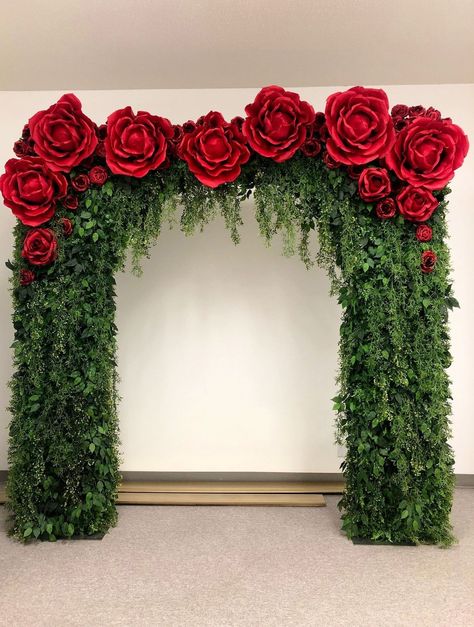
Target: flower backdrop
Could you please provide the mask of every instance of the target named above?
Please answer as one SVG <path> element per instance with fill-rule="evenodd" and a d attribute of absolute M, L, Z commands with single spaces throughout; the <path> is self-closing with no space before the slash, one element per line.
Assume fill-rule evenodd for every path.
<path fill-rule="evenodd" d="M 239 240 L 240 202 L 253 193 L 260 230 L 266 239 L 283 232 L 285 253 L 298 252 L 307 267 L 313 263 L 308 240 L 316 228 L 320 242 L 316 260 L 327 270 L 343 310 L 341 325 L 339 395 L 334 399 L 339 438 L 348 448 L 343 467 L 347 486 L 341 505 L 345 533 L 375 540 L 450 543 L 449 515 L 453 488 L 452 455 L 449 445 L 449 383 L 445 370 L 450 361 L 446 311 L 457 303 L 451 292 L 445 218 L 447 186 L 467 154 L 468 140 L 460 127 L 432 107 L 396 105 L 391 110 L 384 90 L 356 87 L 331 95 L 320 113 L 296 94 L 273 85 L 262 89 L 245 109 L 245 116 L 226 120 L 220 112 L 211 111 L 196 120 L 174 125 L 164 117 L 126 107 L 111 113 L 99 127 L 84 114 L 80 101 L 71 93 L 29 119 L 0 180 L 4 203 L 16 217 L 14 258 L 11 262 L 15 335 L 11 409 L 9 495 L 15 536 L 53 539 L 106 531 L 116 521 L 115 498 L 119 476 L 114 312 L 114 273 L 123 267 L 126 251 L 131 249 L 136 270 L 165 223 L 179 212 L 181 229 L 188 234 L 221 213 L 235 243 Z"/>

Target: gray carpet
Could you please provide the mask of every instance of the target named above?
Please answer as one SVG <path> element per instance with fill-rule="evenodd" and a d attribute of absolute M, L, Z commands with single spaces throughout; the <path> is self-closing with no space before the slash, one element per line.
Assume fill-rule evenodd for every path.
<path fill-rule="evenodd" d="M 330 626 L 474 626 L 474 490 L 457 489 L 453 518 L 459 544 L 448 550 L 431 547 L 354 546 L 339 532 L 338 497 L 328 497 L 328 508 L 144 507 L 120 507 L 119 526 L 101 541 L 73 541 L 22 546 L 0 533 L 0 624 L 10 627 L 117 626 Z M 1 507 L 1 520 L 6 518 Z"/>

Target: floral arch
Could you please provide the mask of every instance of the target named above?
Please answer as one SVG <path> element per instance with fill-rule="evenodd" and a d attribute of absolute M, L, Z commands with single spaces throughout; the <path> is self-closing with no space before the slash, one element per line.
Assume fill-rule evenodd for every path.
<path fill-rule="evenodd" d="M 452 537 L 449 519 L 453 487 L 453 458 L 449 444 L 449 381 L 445 370 L 450 362 L 447 312 L 457 304 L 451 292 L 446 225 L 448 184 L 467 153 L 468 141 L 462 130 L 433 107 L 395 105 L 391 110 L 384 90 L 355 87 L 328 97 L 324 112 L 318 113 L 295 93 L 273 85 L 262 89 L 242 116 L 227 121 L 217 111 L 177 126 L 164 118 L 127 107 L 111 114 L 99 127 L 83 113 L 80 101 L 70 93 L 28 121 L 0 180 L 4 203 L 16 216 L 14 257 L 11 262 L 15 336 L 12 388 L 8 491 L 15 537 L 53 539 L 106 532 L 116 521 L 115 499 L 119 482 L 114 274 L 123 267 L 126 250 L 132 250 L 136 268 L 157 237 L 164 221 L 180 208 L 180 227 L 188 234 L 221 212 L 234 242 L 238 243 L 239 203 L 253 192 L 260 229 L 267 241 L 276 233 L 284 233 L 286 252 L 298 252 L 307 267 L 313 263 L 307 244 L 311 231 L 317 229 L 320 245 L 316 261 L 327 270 L 341 307 L 339 395 L 334 399 L 339 439 L 348 447 L 342 467 L 347 485 L 341 503 L 343 528 L 348 535 L 383 541 L 450 544 Z"/>

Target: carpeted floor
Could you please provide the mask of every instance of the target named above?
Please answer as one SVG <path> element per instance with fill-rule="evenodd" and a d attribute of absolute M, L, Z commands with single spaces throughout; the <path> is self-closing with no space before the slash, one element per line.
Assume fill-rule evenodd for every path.
<path fill-rule="evenodd" d="M 339 532 L 338 497 L 328 497 L 328 508 L 178 507 L 120 507 L 119 526 L 101 541 L 75 541 L 19 545 L 0 533 L 0 625 L 9 627 L 122 626 L 262 626 L 375 626 L 474 626 L 474 490 L 458 489 L 452 518 L 459 544 L 448 550 L 429 547 L 354 546 Z M 6 517 L 4 508 L 0 508 L 2 522 Z"/>

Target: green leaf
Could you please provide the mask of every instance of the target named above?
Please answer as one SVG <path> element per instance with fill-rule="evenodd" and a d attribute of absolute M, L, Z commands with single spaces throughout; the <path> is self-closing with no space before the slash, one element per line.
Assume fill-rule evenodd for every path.
<path fill-rule="evenodd" d="M 26 528 L 23 534 L 23 537 L 26 538 L 30 536 L 32 534 L 33 530 L 31 527 L 27 527 L 29 528 Z"/>
<path fill-rule="evenodd" d="M 89 450 L 92 454 L 95 450 L 96 446 L 92 441 L 89 445 Z"/>

